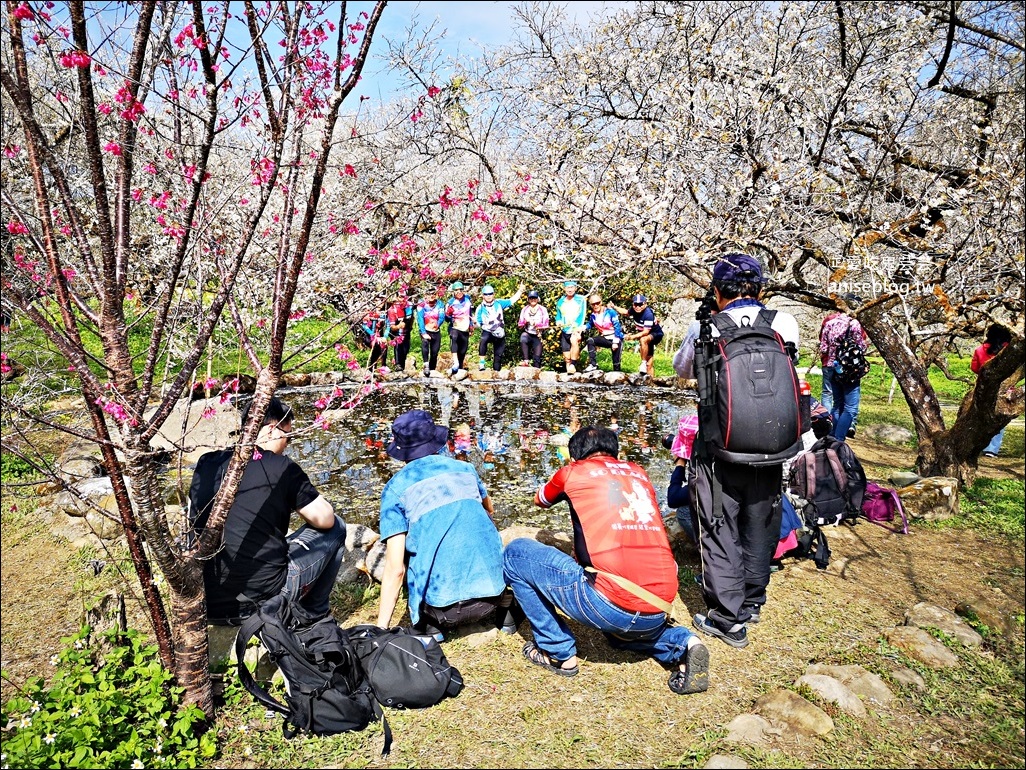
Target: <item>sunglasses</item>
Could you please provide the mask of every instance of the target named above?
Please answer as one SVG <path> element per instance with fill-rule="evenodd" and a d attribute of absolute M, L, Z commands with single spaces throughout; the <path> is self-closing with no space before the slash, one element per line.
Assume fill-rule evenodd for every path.
<path fill-rule="evenodd" d="M 599 302 L 594 302 L 590 304 L 593 307 L 601 307 L 603 303 Z"/>
<path fill-rule="evenodd" d="M 646 303 L 638 302 L 632 302 L 633 306 L 642 306 Z"/>

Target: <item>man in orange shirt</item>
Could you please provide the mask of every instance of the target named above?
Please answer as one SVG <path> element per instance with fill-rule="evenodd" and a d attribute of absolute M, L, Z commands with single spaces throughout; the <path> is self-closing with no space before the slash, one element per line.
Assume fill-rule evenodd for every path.
<path fill-rule="evenodd" d="M 708 688 L 709 651 L 688 628 L 676 625 L 669 614 L 678 589 L 678 572 L 661 518 L 656 494 L 645 471 L 635 463 L 618 461 L 618 438 L 610 429 L 586 425 L 569 438 L 568 448 L 571 460 L 537 491 L 534 504 L 546 508 L 565 500 L 569 504 L 574 533 L 574 557 L 529 538 L 514 539 L 504 550 L 504 576 L 532 627 L 534 641 L 526 644 L 522 653 L 532 663 L 565 677 L 578 674 L 575 639 L 557 609 L 576 621 L 602 631 L 612 646 L 649 655 L 673 670 L 667 684 L 677 694 L 700 693 Z"/>

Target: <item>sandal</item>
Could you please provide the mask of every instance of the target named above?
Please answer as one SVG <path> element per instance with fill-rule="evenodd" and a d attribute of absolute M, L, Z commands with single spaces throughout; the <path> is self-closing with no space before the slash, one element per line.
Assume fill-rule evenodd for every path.
<path fill-rule="evenodd" d="M 709 686 L 709 667 L 710 661 L 708 648 L 704 644 L 698 643 L 687 648 L 684 660 L 684 669 L 673 672 L 669 677 L 668 686 L 675 694 L 684 695 L 705 692 Z"/>
<path fill-rule="evenodd" d="M 563 661 L 556 660 L 543 651 L 539 649 L 534 642 L 527 642 L 524 646 L 522 651 L 524 656 L 529 662 L 547 669 L 561 676 L 569 677 L 576 676 L 579 672 L 579 666 L 575 665 L 570 668 L 562 668 Z"/>

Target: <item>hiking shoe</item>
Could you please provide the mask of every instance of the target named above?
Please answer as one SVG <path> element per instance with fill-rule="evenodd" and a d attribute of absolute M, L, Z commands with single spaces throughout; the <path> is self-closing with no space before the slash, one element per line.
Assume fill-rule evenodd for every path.
<path fill-rule="evenodd" d="M 569 374 L 575 374 L 576 372 L 576 368 L 573 363 L 570 363 L 566 364 L 566 373 Z"/>
<path fill-rule="evenodd" d="M 676 671 L 671 674 L 668 681 L 669 688 L 675 693 L 681 695 L 693 694 L 707 691 L 709 684 L 709 664 L 710 660 L 708 648 L 700 642 L 687 647 L 684 660 L 685 669 Z"/>
<path fill-rule="evenodd" d="M 717 637 L 729 645 L 739 649 L 747 646 L 749 642 L 745 626 L 737 624 L 729 631 L 722 630 L 718 627 L 703 614 L 696 614 L 693 618 L 693 625 L 700 631 L 709 635 Z"/>
<path fill-rule="evenodd" d="M 846 437 L 849 438 L 854 438 L 856 435 L 856 428 L 852 425 L 847 432 Z"/>
<path fill-rule="evenodd" d="M 585 368 L 584 372 L 586 373 L 594 371 L 595 371 L 599 368 L 594 364 L 590 364 Z"/>
<path fill-rule="evenodd" d="M 982 454 L 986 457 L 991 458 L 995 458 L 998 456 L 997 453 L 986 451 L 985 450 Z"/>
<path fill-rule="evenodd" d="M 641 374 L 646 374 L 647 372 L 647 362 L 643 361 L 642 361 L 639 366 L 638 372 Z"/>
<path fill-rule="evenodd" d="M 457 366 L 451 368 L 450 373 L 453 377 L 454 376 L 459 372 L 459 367 Z"/>
<path fill-rule="evenodd" d="M 742 608 L 743 612 L 745 610 L 749 611 L 750 617 L 747 623 L 756 624 L 760 622 L 760 615 L 761 607 L 756 605 L 749 605 Z"/>

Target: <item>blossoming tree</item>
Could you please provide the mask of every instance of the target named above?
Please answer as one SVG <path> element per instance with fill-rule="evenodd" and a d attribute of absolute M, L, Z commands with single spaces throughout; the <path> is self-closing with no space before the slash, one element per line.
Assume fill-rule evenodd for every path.
<path fill-rule="evenodd" d="M 268 403 L 280 380 L 287 332 L 301 269 L 310 256 L 311 240 L 331 157 L 351 129 L 340 125 L 341 106 L 357 84 L 386 2 L 352 18 L 344 2 L 167 3 L 148 0 L 127 5 L 7 1 L 0 73 L 4 99 L 4 314 L 21 313 L 70 365 L 84 397 L 91 430 L 58 426 L 30 387 L 3 389 L 5 417 L 53 425 L 99 444 L 163 661 L 186 689 L 187 699 L 212 714 L 201 563 L 220 547 L 223 525 Z M 253 408 L 205 531 L 187 548 L 168 525 L 152 442 L 178 399 L 187 394 L 214 331 L 233 324 L 256 378 Z M 266 350 L 248 334 L 257 306 L 265 309 Z M 133 326 L 150 327 L 149 342 L 141 351 L 130 346 Z M 167 597 L 155 585 L 156 570 L 164 576 Z"/>
<path fill-rule="evenodd" d="M 918 467 L 923 474 L 949 474 L 968 480 L 989 437 L 1023 409 L 1022 375 L 1024 294 L 1023 7 L 982 2 L 849 3 L 645 2 L 622 10 L 604 24 L 580 29 L 544 3 L 522 8 L 516 42 L 459 71 L 443 71 L 416 40 L 395 51 L 414 79 L 442 85 L 440 96 L 423 102 L 407 143 L 423 157 L 451 163 L 458 157 L 479 167 L 487 212 L 520 216 L 519 232 L 562 243 L 580 274 L 588 269 L 602 276 L 675 274 L 671 292 L 685 295 L 708 282 L 710 263 L 727 249 L 748 249 L 768 265 L 773 291 L 820 310 L 845 308 L 861 320 L 909 403 L 919 439 Z M 948 424 L 926 372 L 959 339 L 977 340 L 993 320 L 1018 329 L 1012 344 L 976 386 L 956 421 Z M 522 196 L 492 196 L 532 177 Z M 510 269 L 516 269 L 515 249 L 504 254 Z"/>

